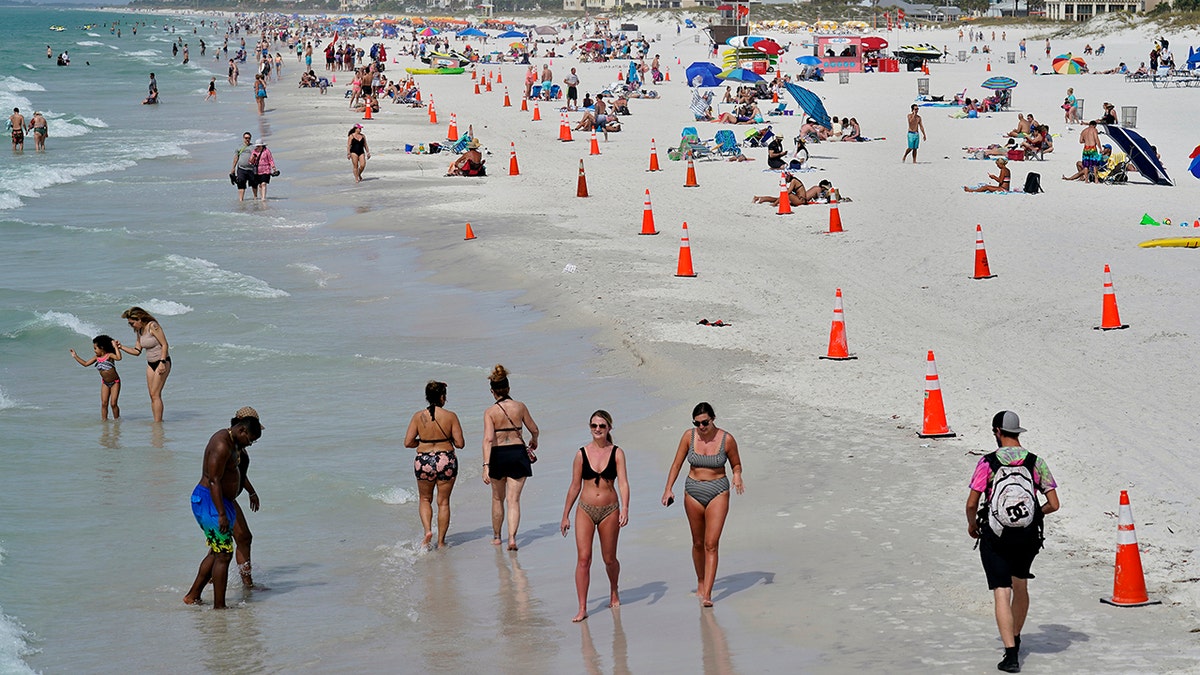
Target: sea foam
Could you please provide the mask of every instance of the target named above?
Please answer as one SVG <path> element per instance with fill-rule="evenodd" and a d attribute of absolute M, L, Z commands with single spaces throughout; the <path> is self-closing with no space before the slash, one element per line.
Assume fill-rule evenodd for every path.
<path fill-rule="evenodd" d="M 252 276 L 224 269 L 215 263 L 199 258 L 170 254 L 164 258 L 150 263 L 151 267 L 164 270 L 175 274 L 190 287 L 184 292 L 194 294 L 233 295 L 254 298 L 273 298 L 288 297 L 290 293 L 272 287 L 265 281 Z"/>

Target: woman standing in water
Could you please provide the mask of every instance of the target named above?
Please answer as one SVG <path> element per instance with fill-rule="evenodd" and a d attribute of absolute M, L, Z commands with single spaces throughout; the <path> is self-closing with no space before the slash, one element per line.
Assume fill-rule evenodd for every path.
<path fill-rule="evenodd" d="M 692 536 L 692 555 L 698 581 L 697 594 L 704 607 L 712 607 L 712 592 L 717 570 L 719 541 L 729 508 L 730 482 L 725 469 L 727 462 L 733 471 L 733 485 L 739 494 L 743 494 L 742 468 L 736 440 L 726 431 L 718 428 L 715 423 L 715 412 L 708 402 L 700 402 L 693 410 L 693 429 L 682 434 L 661 501 L 664 506 L 670 506 L 674 501 L 673 487 L 686 458 L 690 468 L 685 484 L 685 508 Z"/>
<path fill-rule="evenodd" d="M 405 448 L 421 448 L 414 459 L 414 468 L 419 490 L 419 512 L 424 531 L 423 546 L 427 548 L 432 540 L 433 495 L 436 487 L 438 510 L 438 548 L 444 548 L 450 519 L 450 497 L 458 472 L 458 461 L 454 450 L 463 448 L 465 443 L 460 422 L 455 413 L 444 409 L 447 396 L 447 384 L 431 380 L 425 387 L 425 397 L 429 405 L 412 416 L 404 441 Z"/>
<path fill-rule="evenodd" d="M 525 404 L 511 398 L 507 369 L 497 363 L 489 377 L 491 391 L 497 402 L 485 410 L 483 449 L 483 482 L 492 486 L 492 510 L 493 544 L 501 544 L 501 526 L 505 520 L 505 508 L 507 505 L 508 550 L 517 551 L 516 535 L 520 519 L 520 497 L 526 478 L 532 476 L 532 462 L 537 460 L 535 454 L 539 430 Z M 531 438 L 527 447 L 522 437 L 522 427 L 530 429 Z"/>
<path fill-rule="evenodd" d="M 153 416 L 155 422 L 162 422 L 164 409 L 162 398 L 162 392 L 172 367 L 168 343 L 162 328 L 152 315 L 145 310 L 136 306 L 128 309 L 121 315 L 135 331 L 135 347 L 130 347 L 114 340 L 115 346 L 123 352 L 133 355 L 141 355 L 145 350 L 147 361 L 146 378 Z"/>
<path fill-rule="evenodd" d="M 572 481 L 567 494 L 560 529 L 564 538 L 570 528 L 570 509 L 578 497 L 579 505 L 576 514 L 577 565 L 575 571 L 575 580 L 580 609 L 572 621 L 579 622 L 588 617 L 586 604 L 589 586 L 594 535 L 598 530 L 602 555 L 610 584 L 610 607 L 619 607 L 618 584 L 620 566 L 616 553 L 620 528 L 628 524 L 629 510 L 629 489 L 624 452 L 614 444 L 611 436 L 612 416 L 604 410 L 597 410 L 590 418 L 591 442 L 580 449 L 573 462 Z"/>
<path fill-rule="evenodd" d="M 351 161 L 353 174 L 356 182 L 361 182 L 367 159 L 370 157 L 370 151 L 361 124 L 356 124 L 349 130 L 347 141 L 347 158 Z"/>

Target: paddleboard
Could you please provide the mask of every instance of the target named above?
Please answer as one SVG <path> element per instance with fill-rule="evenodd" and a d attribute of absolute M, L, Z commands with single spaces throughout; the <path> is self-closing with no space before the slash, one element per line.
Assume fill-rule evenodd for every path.
<path fill-rule="evenodd" d="M 1140 243 L 1139 247 L 1145 248 L 1156 247 L 1200 248 L 1200 237 L 1171 237 L 1169 238 L 1163 238 L 1148 240 Z"/>

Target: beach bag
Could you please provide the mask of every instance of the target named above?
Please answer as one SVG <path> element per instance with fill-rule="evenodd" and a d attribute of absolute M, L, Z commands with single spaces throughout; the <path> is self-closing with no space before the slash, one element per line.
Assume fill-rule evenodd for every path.
<path fill-rule="evenodd" d="M 995 452 L 984 456 L 992 471 L 992 479 L 984 507 L 980 511 L 982 520 L 997 537 L 1004 537 L 1006 533 L 1012 533 L 1007 537 L 1038 534 L 1036 529 L 1040 522 L 1040 510 L 1034 473 L 1037 457 L 1031 453 L 1027 454 L 1022 464 L 1014 466 L 1002 465 Z"/>
<path fill-rule="evenodd" d="M 1009 149 L 1007 152 L 1007 158 L 1011 161 L 1024 161 L 1025 157 L 1025 152 L 1021 149 Z"/>
<path fill-rule="evenodd" d="M 1035 194 L 1043 192 L 1040 183 L 1040 174 L 1036 172 L 1030 172 L 1026 178 L 1024 189 L 1023 191 L 1027 194 Z"/>

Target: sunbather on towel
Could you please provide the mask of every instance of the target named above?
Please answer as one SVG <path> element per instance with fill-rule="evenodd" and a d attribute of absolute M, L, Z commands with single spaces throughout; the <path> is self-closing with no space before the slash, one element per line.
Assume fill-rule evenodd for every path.
<path fill-rule="evenodd" d="M 781 173 L 786 183 L 789 203 L 793 206 L 808 204 L 820 198 L 827 199 L 835 191 L 829 180 L 822 180 L 816 187 L 806 188 L 802 182 L 789 171 L 785 171 Z M 752 203 L 766 203 L 778 207 L 779 195 L 774 196 L 756 196 L 752 197 Z"/>
<path fill-rule="evenodd" d="M 1007 166 L 1008 160 L 1003 157 L 998 157 L 995 161 L 999 169 L 999 174 L 995 175 L 989 174 L 989 179 L 996 181 L 997 185 L 981 185 L 975 188 L 963 187 L 964 191 L 969 192 L 1010 192 L 1010 187 L 1011 173 Z"/>

